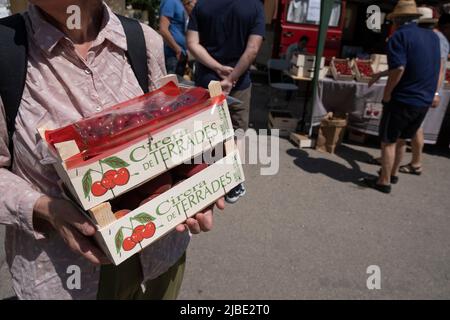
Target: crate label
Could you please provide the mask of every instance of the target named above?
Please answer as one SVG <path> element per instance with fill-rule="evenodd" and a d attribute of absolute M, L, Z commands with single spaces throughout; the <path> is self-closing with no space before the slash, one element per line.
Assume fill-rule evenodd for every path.
<path fill-rule="evenodd" d="M 244 176 L 238 151 L 234 151 L 226 157 L 172 188 L 168 191 L 126 215 L 112 224 L 99 230 L 114 263 L 118 264 L 164 236 L 189 217 L 194 215 L 214 202 L 244 180 Z M 133 236 L 133 232 L 139 232 L 143 235 L 142 239 L 138 236 Z"/>
<path fill-rule="evenodd" d="M 114 155 L 108 157 L 80 168 L 73 169 L 68 171 L 68 182 L 72 185 L 77 197 L 83 208 L 87 210 L 103 202 L 118 196 L 144 183 L 154 177 L 212 148 L 219 143 L 232 136 L 233 132 L 229 115 L 224 103 L 220 105 L 216 105 L 204 111 L 154 135 L 122 150 Z M 114 188 L 109 189 L 106 193 L 102 193 L 101 181 L 105 173 L 115 169 L 120 178 L 115 178 L 118 182 Z"/>

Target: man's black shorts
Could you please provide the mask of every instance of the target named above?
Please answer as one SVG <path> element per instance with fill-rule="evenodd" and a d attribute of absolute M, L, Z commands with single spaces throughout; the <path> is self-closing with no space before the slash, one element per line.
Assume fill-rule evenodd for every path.
<path fill-rule="evenodd" d="M 396 101 L 391 101 L 388 103 L 383 103 L 383 112 L 379 128 L 379 136 L 382 142 L 387 143 L 394 143 L 399 139 L 409 139 L 413 138 L 424 120 L 429 108 L 427 107 L 414 107 L 395 102 Z"/>

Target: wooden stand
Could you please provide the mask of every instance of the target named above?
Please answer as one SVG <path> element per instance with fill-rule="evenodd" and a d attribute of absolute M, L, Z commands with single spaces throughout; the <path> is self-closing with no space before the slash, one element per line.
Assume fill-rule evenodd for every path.
<path fill-rule="evenodd" d="M 310 139 L 307 135 L 303 134 L 300 134 L 292 132 L 290 134 L 290 139 L 293 143 L 293 144 L 299 148 L 313 148 L 314 146 L 314 140 Z"/>

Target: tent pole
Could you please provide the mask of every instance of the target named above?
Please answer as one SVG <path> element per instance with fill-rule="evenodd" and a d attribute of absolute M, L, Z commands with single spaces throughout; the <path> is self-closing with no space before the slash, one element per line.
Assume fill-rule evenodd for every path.
<path fill-rule="evenodd" d="M 320 21 L 315 63 L 314 70 L 314 76 L 312 82 L 312 95 L 308 101 L 305 119 L 303 119 L 303 131 L 309 134 L 311 133 L 312 125 L 312 117 L 313 113 L 314 97 L 316 96 L 318 88 L 318 83 L 320 68 L 321 57 L 323 56 L 327 31 L 332 9 L 333 7 L 334 0 L 321 0 Z"/>

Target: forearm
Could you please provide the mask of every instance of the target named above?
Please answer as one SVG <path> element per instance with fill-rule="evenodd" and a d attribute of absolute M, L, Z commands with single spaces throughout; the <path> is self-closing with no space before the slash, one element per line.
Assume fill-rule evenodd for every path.
<path fill-rule="evenodd" d="M 446 61 L 445 59 L 441 59 L 440 71 L 439 76 L 436 92 L 439 92 L 442 87 L 443 82 L 445 78 L 446 68 L 442 68 L 446 65 Z"/>
<path fill-rule="evenodd" d="M 385 77 L 389 75 L 389 70 L 386 70 L 378 73 L 378 77 Z"/>
<path fill-rule="evenodd" d="M 246 50 L 239 60 L 232 73 L 231 73 L 230 77 L 233 82 L 238 81 L 241 76 L 247 71 L 253 62 L 256 58 L 256 54 L 258 54 L 253 51 L 250 51 Z"/>
<path fill-rule="evenodd" d="M 21 178 L 4 168 L 0 168 L 0 181 L 3 181 L 0 185 L 0 224 L 10 225 L 23 230 L 39 238 L 39 235 L 35 234 L 35 229 L 33 223 L 33 217 L 34 207 L 39 198 L 41 198 L 43 194 L 33 189 L 30 184 Z"/>
<path fill-rule="evenodd" d="M 248 70 L 256 58 L 257 55 L 260 47 L 260 44 L 256 43 L 249 43 L 243 55 L 242 55 L 230 76 L 230 77 L 233 82 L 238 81 L 241 76 Z"/>
<path fill-rule="evenodd" d="M 180 46 L 177 43 L 168 29 L 164 28 L 161 28 L 160 31 L 161 36 L 163 37 L 164 41 L 172 50 L 176 52 L 180 52 L 182 50 Z"/>
<path fill-rule="evenodd" d="M 210 55 L 207 51 L 201 44 L 197 43 L 192 43 L 188 42 L 188 48 L 190 52 L 195 58 L 196 60 L 206 67 L 217 72 L 217 71 L 222 65 Z"/>
<path fill-rule="evenodd" d="M 394 89 L 398 84 L 404 72 L 404 67 L 398 67 L 400 68 L 393 69 L 388 71 L 388 78 L 384 92 L 384 100 L 390 100 L 390 98 Z"/>

